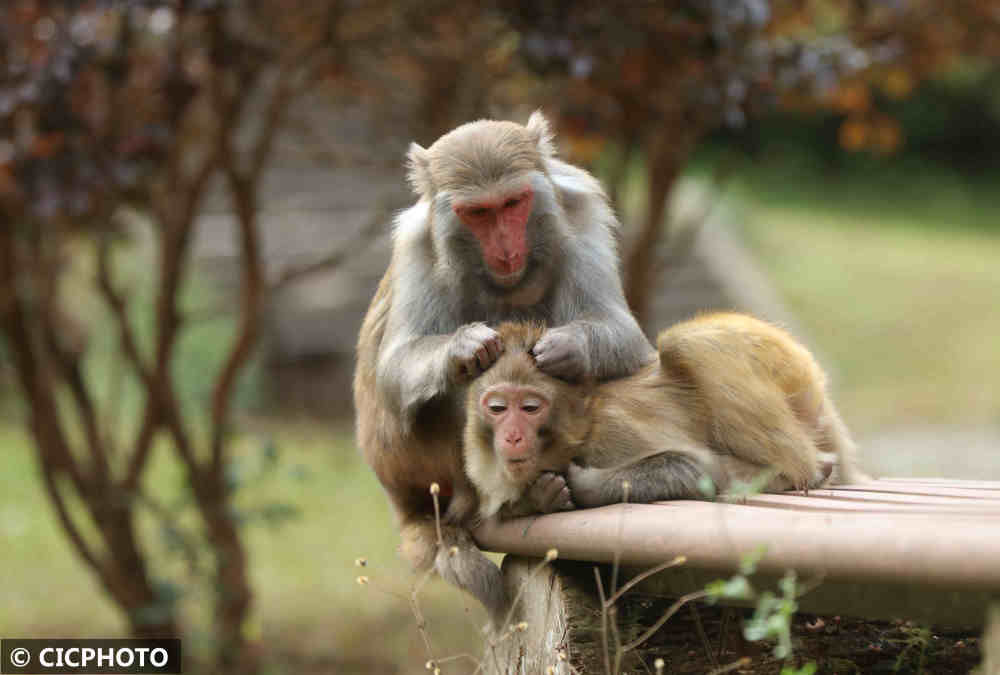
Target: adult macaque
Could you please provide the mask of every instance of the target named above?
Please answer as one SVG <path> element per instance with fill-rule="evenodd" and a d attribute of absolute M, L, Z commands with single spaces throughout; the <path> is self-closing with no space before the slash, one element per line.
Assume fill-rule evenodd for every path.
<path fill-rule="evenodd" d="M 504 603 L 498 569 L 477 550 L 461 524 L 477 510 L 476 495 L 464 473 L 460 440 L 464 421 L 464 385 L 492 365 L 505 349 L 503 340 L 490 326 L 509 319 L 542 321 L 549 326 L 532 345 L 534 364 L 549 376 L 566 379 L 617 377 L 632 374 L 656 356 L 627 308 L 620 282 L 614 236 L 618 223 L 599 184 L 590 175 L 555 158 L 548 123 L 538 112 L 525 124 L 483 120 L 458 127 L 425 149 L 413 143 L 409 152 L 409 179 L 420 200 L 396 218 L 392 258 L 361 327 L 354 387 L 359 444 L 389 496 L 401 523 L 402 553 L 418 570 L 435 565 L 443 577 L 477 596 L 496 617 Z M 438 546 L 429 487 L 438 482 L 444 510 L 443 546 Z"/>
<path fill-rule="evenodd" d="M 658 336 L 659 363 L 650 364 L 633 376 L 603 383 L 572 385 L 543 374 L 532 362 L 531 347 L 545 330 L 537 324 L 505 324 L 497 328 L 507 350 L 493 368 L 474 382 L 468 393 L 465 450 L 467 472 L 480 494 L 480 518 L 606 505 L 623 500 L 623 482 L 629 482 L 629 501 L 642 502 L 680 498 L 705 498 L 704 479 L 708 478 L 721 493 L 735 480 L 748 481 L 766 471 L 774 472 L 766 491 L 816 487 L 826 482 L 836 467 L 835 481 L 850 482 L 859 479 L 853 464 L 854 444 L 825 390 L 825 375 L 809 352 L 783 330 L 744 314 L 709 314 L 676 325 Z"/>

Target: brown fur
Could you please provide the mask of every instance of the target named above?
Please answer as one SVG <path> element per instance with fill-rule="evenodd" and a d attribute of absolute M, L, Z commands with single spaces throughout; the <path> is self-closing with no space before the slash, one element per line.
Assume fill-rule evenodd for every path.
<path fill-rule="evenodd" d="M 706 314 L 661 332 L 658 342 L 660 361 L 629 377 L 602 383 L 573 386 L 551 379 L 532 366 L 529 349 L 542 328 L 508 323 L 497 328 L 508 348 L 494 368 L 475 381 L 467 399 L 465 450 L 467 470 L 483 499 L 480 516 L 488 517 L 498 512 L 502 495 L 512 513 L 531 511 L 519 499 L 533 500 L 530 475 L 522 484 L 514 484 L 496 458 L 489 421 L 479 405 L 481 392 L 505 382 L 543 390 L 553 406 L 547 443 L 536 451 L 536 477 L 550 471 L 567 474 L 570 495 L 577 505 L 595 506 L 621 497 L 621 480 L 632 483 L 632 495 L 645 494 L 658 498 L 703 496 L 697 478 L 707 476 L 723 491 L 735 480 L 748 481 L 769 469 L 777 472 L 767 490 L 816 487 L 829 476 L 827 451 L 836 455 L 838 482 L 850 482 L 864 478 L 854 469 L 853 445 L 825 389 L 826 377 L 810 353 L 784 330 L 749 316 L 733 313 Z M 555 494 L 551 484 L 546 482 L 547 496 Z M 675 455 L 673 464 L 663 454 Z"/>

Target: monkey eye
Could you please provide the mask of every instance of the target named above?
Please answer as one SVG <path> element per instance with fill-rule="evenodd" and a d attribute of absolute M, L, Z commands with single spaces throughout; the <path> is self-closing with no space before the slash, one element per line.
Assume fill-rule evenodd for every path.
<path fill-rule="evenodd" d="M 542 406 L 542 402 L 538 399 L 532 398 L 528 398 L 523 401 L 521 405 L 522 411 L 529 413 L 534 413 L 539 411 Z"/>
<path fill-rule="evenodd" d="M 504 204 L 504 208 L 510 208 L 515 206 L 519 204 L 522 198 L 518 197 L 516 198 L 509 198 Z"/>
<path fill-rule="evenodd" d="M 474 217 L 482 217 L 486 215 L 489 211 L 489 209 L 485 207 L 474 207 L 466 210 L 468 214 Z"/>
<path fill-rule="evenodd" d="M 502 398 L 496 397 L 492 397 L 487 400 L 486 405 L 490 412 L 495 414 L 499 414 L 503 412 L 507 409 L 507 404 Z"/>

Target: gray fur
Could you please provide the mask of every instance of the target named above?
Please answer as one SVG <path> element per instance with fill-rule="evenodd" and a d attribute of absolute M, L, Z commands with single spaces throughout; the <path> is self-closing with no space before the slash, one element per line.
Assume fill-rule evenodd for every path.
<path fill-rule="evenodd" d="M 436 554 L 434 566 L 440 576 L 449 583 L 471 594 L 483 603 L 494 626 L 501 626 L 504 618 L 507 602 L 503 587 L 502 576 L 498 567 L 478 550 L 470 535 L 463 530 L 448 528 L 448 534 Z"/>
<path fill-rule="evenodd" d="M 535 191 L 535 205 L 528 230 L 530 257 L 525 278 L 513 289 L 500 289 L 491 284 L 476 241 L 451 210 L 449 193 L 442 191 L 402 213 L 397 219 L 393 299 L 386 335 L 392 337 L 381 347 L 378 365 L 378 388 L 389 406 L 402 410 L 408 424 L 420 406 L 433 398 L 454 393 L 454 380 L 448 377 L 453 360 L 469 357 L 451 340 L 460 327 L 477 322 L 493 325 L 505 320 L 536 320 L 555 327 L 539 344 L 539 366 L 559 377 L 593 376 L 601 380 L 628 375 L 654 359 L 653 349 L 627 308 L 621 283 L 612 231 L 618 224 L 596 182 L 585 172 L 560 162 L 556 173 L 561 183 L 538 171 L 530 177 Z"/>
<path fill-rule="evenodd" d="M 624 483 L 629 483 L 628 498 L 630 502 L 643 503 L 673 499 L 704 499 L 713 496 L 703 492 L 699 484 L 707 476 L 718 489 L 717 478 L 713 480 L 706 466 L 688 454 L 671 451 L 665 451 L 623 466 L 603 469 L 570 464 L 567 481 L 573 498 L 578 506 L 583 508 L 600 506 L 620 502 L 625 498 Z"/>

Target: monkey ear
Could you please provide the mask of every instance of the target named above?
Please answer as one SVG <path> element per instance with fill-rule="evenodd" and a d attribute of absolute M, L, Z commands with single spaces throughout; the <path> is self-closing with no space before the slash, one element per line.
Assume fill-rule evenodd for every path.
<path fill-rule="evenodd" d="M 416 143 L 411 143 L 407 155 L 407 163 L 408 179 L 414 192 L 419 196 L 431 195 L 435 191 L 430 170 L 430 158 L 427 150 Z"/>
<path fill-rule="evenodd" d="M 530 138 L 534 141 L 539 151 L 543 156 L 550 157 L 556 154 L 554 143 L 554 136 L 552 132 L 548 121 L 540 110 L 536 110 L 530 117 L 526 125 L 526 128 Z"/>

